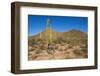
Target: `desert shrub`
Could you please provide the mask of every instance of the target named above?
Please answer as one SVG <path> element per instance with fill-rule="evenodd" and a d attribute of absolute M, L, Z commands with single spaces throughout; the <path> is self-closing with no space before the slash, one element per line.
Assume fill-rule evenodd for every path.
<path fill-rule="evenodd" d="M 32 58 L 31 56 L 32 60 L 34 60 L 39 56 L 32 56 Z"/>
<path fill-rule="evenodd" d="M 32 49 L 28 50 L 31 51 L 35 51 Z"/>
<path fill-rule="evenodd" d="M 65 48 L 64 51 L 67 51 L 68 49 L 69 48 Z"/>
<path fill-rule="evenodd" d="M 61 41 L 58 40 L 54 40 L 51 42 L 57 44 Z"/>
<path fill-rule="evenodd" d="M 32 42 L 33 45 L 38 43 L 34 40 Z"/>
<path fill-rule="evenodd" d="M 70 41 L 67 41 L 67 44 L 70 44 Z"/>
<path fill-rule="evenodd" d="M 86 53 L 88 52 L 88 49 L 86 48 L 82 48 L 82 51 Z"/>
<path fill-rule="evenodd" d="M 87 53 L 88 49 L 88 45 L 86 44 L 81 44 L 80 47 L 83 52 Z"/>
<path fill-rule="evenodd" d="M 71 43 L 68 45 L 68 49 L 74 48 L 73 47 L 73 45 Z"/>
<path fill-rule="evenodd" d="M 81 43 L 83 44 L 87 44 L 87 41 L 89 40 L 85 39 L 81 39 Z"/>
<path fill-rule="evenodd" d="M 79 49 L 75 49 L 74 52 L 76 55 L 82 55 L 82 51 Z"/>
<path fill-rule="evenodd" d="M 35 40 L 38 44 L 43 43 L 45 40 L 39 38 Z"/>
<path fill-rule="evenodd" d="M 55 49 L 58 49 L 58 46 L 56 46 Z"/>
<path fill-rule="evenodd" d="M 61 42 L 66 43 L 68 41 L 66 39 L 60 38 L 60 40 Z"/>
<path fill-rule="evenodd" d="M 60 47 L 59 51 L 63 51 L 62 47 L 61 49 Z"/>
<path fill-rule="evenodd" d="M 88 58 L 88 55 L 86 54 L 83 56 L 86 58 Z"/>
<path fill-rule="evenodd" d="M 39 50 L 38 48 L 36 51 L 36 54 L 40 54 L 41 52 L 40 48 Z"/>
<path fill-rule="evenodd" d="M 81 44 L 80 47 L 83 48 L 87 48 L 89 46 L 86 44 Z"/>
<path fill-rule="evenodd" d="M 41 50 L 46 50 L 47 48 L 47 46 L 43 45 L 41 46 L 40 47 Z"/>

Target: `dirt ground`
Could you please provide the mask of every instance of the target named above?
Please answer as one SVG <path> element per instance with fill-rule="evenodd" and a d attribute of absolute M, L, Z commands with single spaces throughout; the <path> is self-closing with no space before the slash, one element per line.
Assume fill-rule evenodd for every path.
<path fill-rule="evenodd" d="M 87 51 L 87 47 L 86 49 L 85 45 L 80 45 L 82 46 L 78 45 L 72 46 L 70 44 L 64 43 L 60 44 L 56 44 L 50 43 L 52 44 L 47 45 L 49 44 L 38 44 L 32 45 L 34 46 L 29 45 L 28 52 L 28 60 L 48 60 L 63 59 L 72 59 L 87 58 L 88 57 L 87 54 L 88 54 Z"/>

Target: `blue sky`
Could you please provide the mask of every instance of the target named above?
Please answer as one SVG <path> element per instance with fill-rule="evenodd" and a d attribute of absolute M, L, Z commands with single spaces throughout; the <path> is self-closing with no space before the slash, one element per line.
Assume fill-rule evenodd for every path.
<path fill-rule="evenodd" d="M 54 31 L 59 32 L 65 32 L 71 30 L 79 30 L 83 32 L 88 32 L 88 17 L 75 17 L 71 16 L 73 17 L 69 16 L 54 16 L 40 15 L 28 15 L 28 35 L 31 36 L 38 34 L 40 32 L 44 31 L 46 27 L 46 24 L 48 17 L 51 21 L 51 26 Z"/>

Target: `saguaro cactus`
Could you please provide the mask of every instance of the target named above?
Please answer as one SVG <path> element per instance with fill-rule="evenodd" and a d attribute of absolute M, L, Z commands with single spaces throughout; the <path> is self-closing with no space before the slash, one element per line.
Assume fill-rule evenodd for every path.
<path fill-rule="evenodd" d="M 48 43 L 50 43 L 52 40 L 52 33 L 51 22 L 50 18 L 48 18 L 46 24 L 46 38 Z"/>

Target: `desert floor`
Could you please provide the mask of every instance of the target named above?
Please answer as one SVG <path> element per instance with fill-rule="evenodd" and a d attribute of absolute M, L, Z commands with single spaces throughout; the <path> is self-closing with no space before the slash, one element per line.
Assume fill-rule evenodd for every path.
<path fill-rule="evenodd" d="M 88 55 L 86 45 L 77 45 L 71 46 L 71 45 L 66 43 L 56 44 L 52 43 L 48 45 L 49 44 L 40 44 L 42 43 L 39 44 L 29 45 L 28 52 L 28 60 L 48 60 L 63 59 L 74 59 L 87 58 L 87 56 L 88 58 L 87 53 Z"/>

